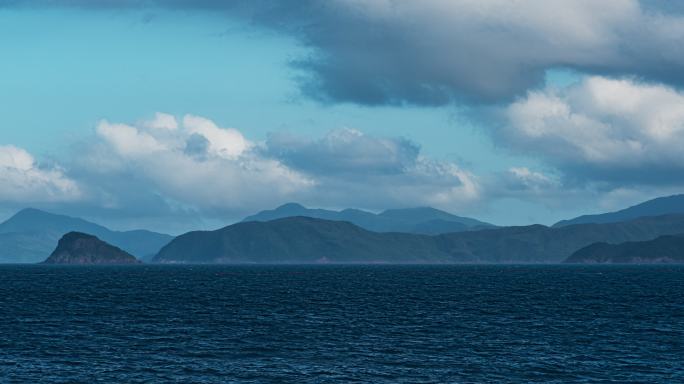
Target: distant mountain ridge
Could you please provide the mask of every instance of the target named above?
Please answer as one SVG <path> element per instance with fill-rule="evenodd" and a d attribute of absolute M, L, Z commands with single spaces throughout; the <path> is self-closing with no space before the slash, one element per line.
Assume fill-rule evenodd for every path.
<path fill-rule="evenodd" d="M 652 240 L 633 242 L 628 242 L 617 244 L 610 244 L 603 242 L 595 243 L 581 249 L 572 254 L 565 262 L 568 263 L 585 263 L 598 264 L 627 263 L 632 264 L 637 263 L 642 264 L 665 263 L 684 263 L 684 235 L 665 235 Z"/>
<path fill-rule="evenodd" d="M 106 242 L 142 259 L 154 256 L 155 261 L 174 263 L 468 263 L 551 263 L 562 262 L 581 249 L 590 246 L 594 258 L 606 257 L 596 252 L 604 252 L 608 255 L 617 255 L 616 250 L 637 249 L 646 241 L 644 247 L 658 246 L 677 245 L 678 239 L 656 239 L 662 236 L 684 234 L 684 194 L 655 199 L 617 212 L 598 215 L 591 215 L 560 222 L 551 227 L 540 225 L 498 227 L 473 219 L 456 216 L 433 208 L 420 208 L 388 210 L 378 214 L 354 209 L 338 211 L 311 209 L 292 203 L 248 217 L 242 222 L 213 231 L 190 232 L 175 239 L 171 236 L 143 230 L 119 232 L 79 218 L 53 214 L 35 209 L 24 209 L 0 225 L 0 263 L 31 263 L 41 261 L 49 254 L 63 235 L 69 232 L 89 233 Z M 675 257 L 676 248 L 672 248 L 669 258 Z M 621 243 L 638 242 L 628 246 Z"/>
<path fill-rule="evenodd" d="M 242 222 L 259 221 L 268 221 L 290 217 L 307 217 L 335 221 L 346 221 L 368 230 L 378 232 L 400 232 L 424 234 L 436 234 L 465 231 L 495 227 L 494 225 L 471 218 L 457 216 L 434 208 L 426 207 L 387 210 L 378 214 L 356 209 L 347 209 L 340 211 L 321 209 L 310 209 L 296 203 L 287 203 L 273 210 L 266 210 L 245 218 Z"/>
<path fill-rule="evenodd" d="M 91 234 L 128 252 L 141 258 L 156 254 L 162 246 L 172 240 L 173 236 L 144 230 L 124 231 L 113 231 L 103 226 L 78 218 L 50 213 L 36 209 L 28 208 L 19 212 L 4 222 L 0 224 L 0 263 L 32 263 L 44 260 L 53 250 L 62 236 L 67 233 L 73 231 Z"/>
<path fill-rule="evenodd" d="M 560 228 L 552 228 L 541 225 L 497 228 L 484 230 L 452 233 L 432 236 L 406 233 L 379 233 L 366 230 L 350 223 L 303 217 L 292 217 L 263 222 L 242 222 L 214 231 L 191 232 L 177 237 L 162 249 L 152 261 L 166 263 L 555 263 L 563 261 L 580 248 L 601 241 L 612 243 L 648 240 L 662 235 L 684 233 L 684 215 L 669 215 L 657 217 L 647 217 L 619 223 L 574 225 Z"/>
<path fill-rule="evenodd" d="M 560 227 L 577 224 L 598 223 L 610 223 L 624 221 L 647 216 L 658 216 L 672 214 L 684 214 L 684 194 L 656 198 L 618 211 L 603 214 L 585 215 L 572 219 L 560 221 L 552 226 L 555 227 Z"/>

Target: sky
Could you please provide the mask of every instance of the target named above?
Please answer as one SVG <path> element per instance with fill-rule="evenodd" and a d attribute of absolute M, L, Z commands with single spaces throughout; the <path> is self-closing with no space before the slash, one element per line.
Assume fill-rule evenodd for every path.
<path fill-rule="evenodd" d="M 294 201 L 312 207 L 339 209 L 351 207 L 375 211 L 427 205 L 501 225 L 549 224 L 577 215 L 618 209 L 658 196 L 680 193 L 684 190 L 684 7 L 675 2 L 623 0 L 588 1 L 356 0 L 249 1 L 177 0 L 0 0 L 0 216 L 6 217 L 26 206 L 92 219 L 116 229 L 148 228 L 171 233 L 230 224 L 254 212 Z"/>

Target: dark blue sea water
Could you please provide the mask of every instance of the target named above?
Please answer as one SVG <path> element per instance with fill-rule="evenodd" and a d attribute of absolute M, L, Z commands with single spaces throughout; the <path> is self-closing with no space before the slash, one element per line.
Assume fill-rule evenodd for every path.
<path fill-rule="evenodd" d="M 2 266 L 0 270 L 0 382 L 15 383 L 175 382 L 180 383 L 578 383 L 684 383 L 684 267 L 578 266 L 320 266 L 236 267 L 185 266 L 98 267 Z"/>

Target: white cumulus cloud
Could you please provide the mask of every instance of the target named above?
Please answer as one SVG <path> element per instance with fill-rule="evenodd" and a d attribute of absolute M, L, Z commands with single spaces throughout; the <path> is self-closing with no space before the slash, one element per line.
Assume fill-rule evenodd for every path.
<path fill-rule="evenodd" d="M 403 206 L 432 205 L 457 211 L 479 200 L 480 192 L 478 177 L 452 162 L 430 159 L 422 155 L 418 145 L 406 139 L 371 136 L 357 130 L 346 128 L 332 131 L 318 138 L 309 138 L 283 133 L 273 134 L 264 142 L 250 141 L 238 129 L 222 127 L 205 117 L 186 115 L 179 119 L 169 115 L 157 114 L 153 121 L 163 120 L 163 125 L 146 121 L 132 124 L 114 123 L 104 120 L 96 127 L 96 136 L 86 153 L 79 153 L 76 167 L 79 180 L 99 204 L 109 208 L 139 210 L 190 209 L 204 214 L 236 217 L 291 201 L 317 206 L 381 209 Z"/>
<path fill-rule="evenodd" d="M 499 137 L 507 146 L 534 156 L 539 156 L 560 168 L 569 177 L 580 179 L 642 183 L 680 183 L 684 162 L 684 93 L 664 85 L 644 83 L 630 79 L 613 79 L 591 75 L 578 84 L 563 89 L 549 88 L 539 91 L 533 91 L 504 110 L 505 127 L 498 131 Z"/>
<path fill-rule="evenodd" d="M 77 183 L 66 175 L 64 170 L 58 167 L 42 167 L 37 164 L 33 156 L 25 150 L 14 146 L 0 146 L 0 201 L 7 203 L 26 203 L 24 204 L 72 201 L 81 197 L 81 192 Z"/>
<path fill-rule="evenodd" d="M 84 178 L 111 179 L 124 184 L 138 194 L 155 194 L 175 203 L 200 209 L 239 210 L 243 207 L 253 207 L 271 199 L 277 200 L 289 198 L 312 186 L 312 180 L 274 160 L 262 157 L 249 150 L 250 144 L 239 131 L 220 127 L 208 119 L 189 115 L 183 118 L 181 124 L 164 116 L 166 127 L 177 126 L 171 130 L 148 124 L 129 125 L 102 121 L 97 128 L 97 141 L 94 149 L 81 164 Z M 89 184 L 108 197 L 110 205 L 126 205 L 134 196 L 107 191 L 107 181 Z"/>

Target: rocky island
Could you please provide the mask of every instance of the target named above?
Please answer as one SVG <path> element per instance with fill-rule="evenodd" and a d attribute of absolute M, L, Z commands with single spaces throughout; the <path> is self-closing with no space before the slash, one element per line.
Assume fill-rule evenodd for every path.
<path fill-rule="evenodd" d="M 69 232 L 60 239 L 56 248 L 42 264 L 102 265 L 139 264 L 140 262 L 135 257 L 119 248 L 109 244 L 92 235 L 78 232 Z"/>

